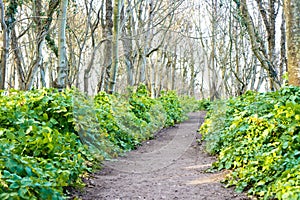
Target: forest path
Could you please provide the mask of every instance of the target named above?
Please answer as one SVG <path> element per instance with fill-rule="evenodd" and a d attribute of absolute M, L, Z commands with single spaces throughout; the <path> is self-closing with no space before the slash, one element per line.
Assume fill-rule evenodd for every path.
<path fill-rule="evenodd" d="M 245 195 L 235 193 L 232 189 L 224 188 L 220 181 L 225 175 L 225 173 L 206 173 L 205 171 L 216 159 L 204 152 L 203 147 L 196 142 L 200 135 L 197 132 L 200 125 L 204 120 L 205 112 L 196 112 L 189 114 L 188 120 L 171 128 L 165 129 L 156 134 L 155 138 L 146 142 L 136 150 L 130 152 L 114 161 L 109 161 L 105 162 L 102 170 L 94 174 L 87 182 L 86 188 L 75 195 L 84 200 L 132 200 L 139 199 L 154 200 L 165 199 L 169 200 L 173 199 L 196 200 L 243 200 L 248 199 Z"/>

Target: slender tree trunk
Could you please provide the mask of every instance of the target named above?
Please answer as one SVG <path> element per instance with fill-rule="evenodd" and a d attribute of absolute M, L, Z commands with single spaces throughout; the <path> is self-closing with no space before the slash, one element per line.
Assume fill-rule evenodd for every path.
<path fill-rule="evenodd" d="M 280 50 L 280 57 L 279 72 L 280 82 L 283 82 L 283 75 L 286 70 L 287 72 L 287 67 L 286 50 L 286 31 L 285 27 L 286 23 L 285 20 L 284 11 L 282 11 L 282 15 L 281 32 Z"/>
<path fill-rule="evenodd" d="M 155 76 L 156 78 L 156 73 L 155 73 L 156 71 L 155 66 L 156 62 L 155 64 L 151 59 L 150 63 L 151 69 L 151 74 L 150 72 L 151 76 L 151 85 L 150 89 L 151 93 L 151 97 L 155 98 L 156 94 L 155 93 L 156 85 L 156 81 Z"/>
<path fill-rule="evenodd" d="M 236 34 L 235 35 L 235 45 L 234 43 L 235 49 L 235 66 L 234 73 L 236 78 L 235 83 L 235 96 L 237 96 L 241 95 L 240 88 L 241 82 L 239 78 L 240 72 L 240 63 L 239 52 L 240 54 L 239 47 L 239 34 L 237 34 L 238 29 L 237 27 L 239 26 L 236 26 L 235 29 Z"/>
<path fill-rule="evenodd" d="M 257 59 L 258 58 L 254 57 L 253 62 L 252 66 L 253 64 L 253 71 L 251 80 L 250 85 L 250 90 L 254 90 L 256 88 L 254 88 L 257 76 Z"/>
<path fill-rule="evenodd" d="M 182 82 L 183 83 L 182 86 L 182 93 L 183 95 L 187 95 L 188 91 L 188 87 L 185 87 L 188 85 L 187 80 L 188 80 L 187 75 L 188 75 L 188 71 L 186 63 L 186 58 L 185 58 L 184 58 L 182 67 L 183 67 Z M 184 56 L 186 57 L 186 55 Z"/>
<path fill-rule="evenodd" d="M 190 90 L 189 94 L 190 96 L 194 96 L 195 94 L 195 79 L 196 75 L 195 70 L 195 64 L 193 60 L 192 60 L 190 64 L 191 72 L 190 77 L 191 75 L 190 80 Z"/>
<path fill-rule="evenodd" d="M 94 46 L 93 48 L 91 58 L 87 68 L 84 71 L 84 91 L 87 95 L 88 92 L 89 82 L 90 75 L 90 72 L 94 63 L 95 58 L 96 54 L 96 50 Z"/>
<path fill-rule="evenodd" d="M 10 75 L 9 80 L 8 89 L 13 88 L 15 88 L 16 82 L 16 78 L 15 74 L 16 76 L 15 72 L 16 68 L 16 63 L 13 63 L 10 67 Z"/>
<path fill-rule="evenodd" d="M 110 73 L 110 78 L 108 90 L 108 93 L 111 94 L 115 92 L 115 87 L 117 79 L 118 68 L 119 62 L 119 45 L 120 25 L 120 11 L 122 7 L 122 0 L 115 0 L 114 8 L 113 13 L 114 11 L 113 24 L 113 34 L 112 47 L 113 51 L 112 52 L 112 56 L 113 60 L 112 61 L 112 65 Z"/>
<path fill-rule="evenodd" d="M 101 79 L 105 85 L 103 86 L 106 92 L 110 91 L 109 90 L 109 84 L 111 77 L 110 77 L 112 62 L 112 45 L 113 25 L 113 18 L 112 20 L 113 11 L 112 0 L 106 0 L 105 13 L 106 11 L 105 20 L 106 23 L 103 30 L 103 37 L 106 38 L 107 38 L 104 49 L 105 53 L 104 54 L 104 70 L 105 70 L 102 78 Z"/>
<path fill-rule="evenodd" d="M 17 66 L 16 65 L 18 75 L 19 89 L 24 90 L 25 88 L 25 76 L 24 67 L 25 65 L 23 57 L 19 47 L 16 34 L 15 27 L 12 30 L 12 36 L 11 38 L 12 42 L 12 46 L 14 54 L 15 61 Z"/>
<path fill-rule="evenodd" d="M 260 71 L 258 83 L 256 87 L 256 91 L 259 91 L 265 79 L 264 75 L 265 73 L 265 72 L 264 68 L 260 68 Z"/>
<path fill-rule="evenodd" d="M 268 8 L 267 11 L 269 12 L 266 12 L 266 8 L 263 7 L 263 0 L 256 0 L 261 15 L 266 29 L 267 34 L 268 50 L 268 58 L 272 63 L 274 66 L 275 56 L 275 30 L 276 14 L 275 5 L 276 1 L 274 0 L 269 0 L 268 4 Z"/>
<path fill-rule="evenodd" d="M 286 21 L 286 27 L 287 49 L 287 62 L 288 68 L 289 84 L 297 86 L 300 86 L 300 14 L 299 16 L 300 10 L 300 1 L 298 0 L 285 0 L 284 3 L 284 9 Z"/>
<path fill-rule="evenodd" d="M 67 80 L 66 79 L 68 75 L 67 74 L 68 68 L 67 70 L 68 64 L 67 66 L 66 41 L 66 35 L 65 30 L 66 32 L 67 12 L 68 0 L 62 0 L 61 3 L 60 11 L 59 26 L 59 30 L 58 47 L 59 51 L 58 52 L 58 60 L 57 79 L 57 87 L 60 91 L 65 88 L 66 88 L 66 84 Z"/>
<path fill-rule="evenodd" d="M 48 33 L 51 24 L 53 19 L 53 15 L 56 9 L 59 5 L 59 1 L 57 0 L 51 0 L 48 7 L 47 14 L 47 18 L 45 22 L 43 24 L 40 17 L 34 18 L 35 23 L 37 27 L 38 31 L 36 38 L 37 38 L 36 57 L 36 58 L 33 64 L 28 71 L 26 80 L 25 89 L 27 90 L 31 90 L 36 76 L 36 74 L 40 66 L 42 66 L 43 62 L 43 57 L 42 50 L 45 44 L 45 38 Z M 37 16 L 42 16 L 41 8 L 42 6 L 40 1 L 36 0 L 35 0 L 36 8 L 37 10 L 35 14 Z M 58 83 L 56 82 L 57 83 L 53 85 L 55 85 Z"/>
<path fill-rule="evenodd" d="M 9 50 L 9 30 L 5 21 L 5 17 L 4 4 L 2 0 L 0 0 L 1 13 L 0 18 L 1 16 L 1 24 L 3 37 L 2 41 L 3 45 L 3 49 L 1 52 L 1 58 L 0 63 L 1 61 L 0 74 L 0 90 L 2 90 L 5 88 L 6 74 L 7 65 L 7 61 Z"/>
<path fill-rule="evenodd" d="M 37 48 L 37 55 L 36 59 L 33 64 L 30 68 L 28 72 L 27 78 L 26 80 L 25 89 L 27 90 L 31 90 L 33 86 L 35 76 L 37 72 L 39 67 L 43 64 L 43 57 L 42 50 L 45 44 L 45 38 L 46 34 L 45 32 L 41 32 L 41 36 L 37 36 L 39 37 Z"/>
<path fill-rule="evenodd" d="M 215 34 L 217 23 L 216 19 L 217 15 L 217 0 L 212 0 L 212 5 L 213 9 L 212 14 L 212 34 L 213 36 L 211 40 L 211 53 L 210 66 L 211 74 L 209 75 L 212 75 L 210 81 L 210 100 L 214 100 L 217 98 L 216 83 L 217 80 L 215 79 L 216 77 L 216 64 L 215 60 L 216 52 L 216 41 L 214 36 Z"/>
<path fill-rule="evenodd" d="M 173 57 L 174 61 L 173 59 L 172 70 L 172 77 L 171 90 L 175 90 L 176 71 L 177 59 L 177 44 L 175 47 L 175 52 Z"/>
<path fill-rule="evenodd" d="M 139 82 L 141 83 L 145 83 L 146 79 L 146 68 L 147 60 L 146 56 L 149 50 L 149 41 L 151 28 L 153 21 L 153 0 L 150 0 L 149 5 L 149 17 L 147 26 L 144 40 L 145 44 L 141 53 L 140 58 L 141 59 L 140 66 L 140 71 Z"/>
<path fill-rule="evenodd" d="M 254 27 L 253 24 L 251 17 L 250 17 L 247 5 L 246 0 L 234 0 L 238 7 L 240 11 L 243 22 L 242 22 L 246 28 L 247 31 L 250 38 L 251 46 L 253 52 L 260 62 L 262 67 L 267 71 L 271 82 L 271 88 L 269 89 L 273 90 L 278 89 L 281 85 L 279 80 L 278 79 L 277 73 L 273 65 L 266 54 L 262 50 L 263 47 L 260 45 L 258 36 Z"/>
<path fill-rule="evenodd" d="M 46 82 L 45 69 L 44 65 L 41 65 L 40 68 L 40 80 L 43 88 L 47 87 L 46 86 Z"/>
<path fill-rule="evenodd" d="M 133 17 L 131 12 L 132 12 L 131 2 L 129 0 L 127 3 L 128 5 L 126 9 L 127 10 L 128 18 L 126 23 L 125 21 L 126 25 L 123 26 L 123 41 L 122 41 L 124 52 L 124 56 L 126 68 L 127 78 L 127 83 L 129 86 L 133 86 L 134 84 L 134 67 L 133 44 L 132 40 L 133 22 Z M 122 12 L 122 17 L 121 15 L 122 21 L 124 21 L 124 12 Z"/>

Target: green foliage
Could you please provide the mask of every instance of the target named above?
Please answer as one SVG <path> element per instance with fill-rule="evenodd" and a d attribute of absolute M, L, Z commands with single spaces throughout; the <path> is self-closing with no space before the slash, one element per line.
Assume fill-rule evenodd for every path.
<path fill-rule="evenodd" d="M 61 92 L 51 89 L 47 89 L 23 92 L 11 90 L 7 92 L 1 91 L 0 106 L 0 199 L 66 199 L 64 188 L 68 186 L 82 186 L 81 177 L 89 173 L 96 162 L 116 156 L 121 152 L 133 149 L 143 141 L 152 137 L 154 132 L 166 126 L 172 125 L 182 120 L 184 114 L 178 96 L 173 92 L 166 92 L 158 99 L 152 99 L 145 86 L 141 84 L 136 91 L 132 91 L 127 97 L 119 95 L 111 95 L 101 92 L 92 99 L 74 89 Z"/>
<path fill-rule="evenodd" d="M 10 91 L 9 96 L 1 95 L 0 102 L 0 197 L 2 199 L 63 199 L 63 187 L 80 183 L 80 175 L 86 171 L 90 170 L 86 164 L 87 159 L 94 159 L 88 152 L 85 146 L 83 146 L 78 137 L 74 132 L 72 106 L 72 95 L 70 92 L 60 93 L 54 90 L 40 90 L 30 92 Z"/>
<path fill-rule="evenodd" d="M 131 115 L 128 102 L 125 101 L 120 98 L 117 99 L 115 95 L 109 95 L 103 92 L 101 92 L 95 96 L 95 102 L 96 114 L 100 127 L 106 131 L 107 135 L 107 139 L 111 141 L 115 145 L 115 149 L 118 149 L 119 152 L 123 150 L 130 150 L 135 148 L 135 146 L 139 144 L 140 140 L 140 135 L 136 135 L 126 131 L 124 128 L 122 128 L 118 122 L 118 118 L 122 116 L 119 115 L 126 115 L 122 117 L 124 117 L 129 121 L 129 120 L 137 126 L 140 125 L 141 127 L 146 126 L 140 120 L 132 114 Z M 118 109 L 118 112 L 114 111 Z"/>
<path fill-rule="evenodd" d="M 218 161 L 213 165 L 218 169 L 231 169 L 233 171 L 226 181 L 228 186 L 235 185 L 237 191 L 241 192 L 248 189 L 248 193 L 264 199 L 300 199 L 300 175 L 299 171 L 300 165 L 300 138 L 299 134 L 300 128 L 300 88 L 291 86 L 285 87 L 278 91 L 269 93 L 262 93 L 248 92 L 242 96 L 228 100 L 212 107 L 205 122 L 202 126 L 200 130 L 204 138 L 208 143 L 208 150 L 212 153 L 218 154 Z"/>
<path fill-rule="evenodd" d="M 131 109 L 134 114 L 139 118 L 147 122 L 148 123 L 151 121 L 149 112 L 151 108 L 151 106 L 158 102 L 151 98 L 150 97 L 149 93 L 145 85 L 141 85 L 137 88 L 136 92 L 132 92 L 129 98 L 129 103 L 132 107 Z"/>
<path fill-rule="evenodd" d="M 175 91 L 168 91 L 166 92 L 162 91 L 161 95 L 159 99 L 159 100 L 162 104 L 167 114 L 167 118 L 166 123 L 167 126 L 171 126 L 175 124 L 184 120 L 184 115 L 182 107 L 179 99 Z"/>
<path fill-rule="evenodd" d="M 221 148 L 221 141 L 220 135 L 222 135 L 222 131 L 224 131 L 224 126 L 225 128 L 227 124 L 225 123 L 226 117 L 226 102 L 219 100 L 221 101 L 215 101 L 210 107 L 210 109 L 206 116 L 206 121 L 202 124 L 201 128 L 201 132 L 205 139 L 206 143 L 206 150 L 212 154 L 215 154 L 219 152 Z"/>
<path fill-rule="evenodd" d="M 115 146 L 109 139 L 109 135 L 106 129 L 101 126 L 102 120 L 97 117 L 103 110 L 97 108 L 96 103 L 98 102 L 94 102 L 93 98 L 88 97 L 77 91 L 73 91 L 73 115 L 75 123 L 74 124 L 74 128 L 79 136 L 82 142 L 88 146 L 93 155 L 97 157 L 98 160 L 106 159 L 117 155 L 120 151 L 119 147 Z"/>
<path fill-rule="evenodd" d="M 211 104 L 211 101 L 208 99 L 201 99 L 203 100 L 199 100 L 198 103 L 198 110 L 208 110 Z"/>
<path fill-rule="evenodd" d="M 182 107 L 183 112 L 185 113 L 194 112 L 199 110 L 199 101 L 198 101 L 193 97 L 185 96 L 181 96 L 183 97 L 179 97 L 179 100 Z"/>
<path fill-rule="evenodd" d="M 197 100 L 193 97 L 187 96 L 183 96 L 179 97 L 180 102 L 183 112 L 186 113 L 200 111 L 208 110 L 210 106 L 211 103 L 210 100 L 206 99 Z"/>

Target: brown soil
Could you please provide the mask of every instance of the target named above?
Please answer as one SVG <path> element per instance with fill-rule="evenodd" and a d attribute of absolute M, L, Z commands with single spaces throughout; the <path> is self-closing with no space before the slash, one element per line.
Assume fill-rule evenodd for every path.
<path fill-rule="evenodd" d="M 209 173 L 205 172 L 215 160 L 215 158 L 205 153 L 203 145 L 198 143 L 197 140 L 200 136 L 197 132 L 200 125 L 204 120 L 205 112 L 196 112 L 189 115 L 190 119 L 174 127 L 159 132 L 154 139 L 146 142 L 136 150 L 130 152 L 114 161 L 109 161 L 105 162 L 102 170 L 92 175 L 89 180 L 86 180 L 87 186 L 81 191 L 73 192 L 73 195 L 85 200 L 132 200 L 139 199 L 154 200 L 165 199 L 169 200 L 173 199 L 196 200 L 244 200 L 249 199 L 245 194 L 236 194 L 232 188 L 226 188 L 220 182 L 226 174 L 226 172 Z"/>

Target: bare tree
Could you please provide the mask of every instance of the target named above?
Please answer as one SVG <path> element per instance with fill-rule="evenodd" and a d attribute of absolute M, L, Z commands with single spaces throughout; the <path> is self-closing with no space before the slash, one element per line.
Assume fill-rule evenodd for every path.
<path fill-rule="evenodd" d="M 3 48 L 1 52 L 1 60 L 0 79 L 0 89 L 4 89 L 5 83 L 6 74 L 6 70 L 7 66 L 6 67 L 8 54 L 9 46 L 9 34 L 7 25 L 5 21 L 5 14 L 4 5 L 2 0 L 0 0 L 1 14 L 1 18 L 2 36 L 3 37 L 2 42 Z"/>
<path fill-rule="evenodd" d="M 42 13 L 42 2 L 37 0 L 34 0 L 34 4 L 35 16 L 34 21 L 37 27 L 37 31 L 36 38 L 37 39 L 36 46 L 36 57 L 33 63 L 29 68 L 26 79 L 25 89 L 28 90 L 32 89 L 35 77 L 38 70 L 42 65 L 43 63 L 43 55 L 42 50 L 45 44 L 45 39 L 49 31 L 51 23 L 52 23 L 53 19 L 53 15 L 56 9 L 59 5 L 59 0 L 51 0 L 48 5 L 46 17 L 46 19 L 42 19 L 43 14 Z"/>
<path fill-rule="evenodd" d="M 10 46 L 10 42 L 11 30 L 15 21 L 15 16 L 17 12 L 18 8 L 18 2 L 15 0 L 10 1 L 8 7 L 10 8 L 8 12 L 6 14 L 5 11 L 5 6 L 2 0 L 0 0 L 0 16 L 2 32 L 2 42 L 3 48 L 1 52 L 1 56 L 0 61 L 1 61 L 0 70 L 0 89 L 5 89 L 5 85 L 7 72 L 7 65 L 9 50 Z"/>
<path fill-rule="evenodd" d="M 67 64 L 66 45 L 66 32 L 67 12 L 68 0 L 62 0 L 60 4 L 59 26 L 58 46 L 59 51 L 58 52 L 58 59 L 57 78 L 57 83 L 56 87 L 61 91 L 62 89 L 66 88 L 66 82 L 67 74 L 68 68 L 67 70 L 68 65 Z"/>
<path fill-rule="evenodd" d="M 120 25 L 120 11 L 123 6 L 122 4 L 123 4 L 122 0 L 115 0 L 114 8 L 113 24 L 114 24 L 113 28 L 113 32 L 112 49 L 113 49 L 112 54 L 112 64 L 109 77 L 110 79 L 107 92 L 111 94 L 115 92 L 115 88 L 117 77 L 119 61 L 119 45 Z"/>
<path fill-rule="evenodd" d="M 285 0 L 284 3 L 284 8 L 286 20 L 286 27 L 287 49 L 287 57 L 288 61 L 287 62 L 288 68 L 289 84 L 293 85 L 300 86 L 300 19 L 299 15 L 300 11 L 300 2 L 297 0 Z"/>
<path fill-rule="evenodd" d="M 91 0 L 88 4 L 87 0 L 85 0 L 85 5 L 87 13 L 87 29 L 90 29 L 91 39 L 91 44 L 92 50 L 91 57 L 86 69 L 84 71 L 84 89 L 85 93 L 88 93 L 89 83 L 90 74 L 93 66 L 94 65 L 97 51 L 100 46 L 105 40 L 106 39 L 102 40 L 96 45 L 96 28 L 97 30 L 99 23 L 100 25 L 100 17 L 101 7 L 103 6 L 103 2 L 99 9 L 96 13 L 96 18 L 93 22 L 92 19 L 92 15 L 91 17 L 92 11 L 91 13 L 93 6 L 93 0 Z"/>
<path fill-rule="evenodd" d="M 246 0 L 239 0 L 241 1 L 234 0 L 240 13 L 240 17 L 242 18 L 242 22 L 241 22 L 245 27 L 250 38 L 251 43 L 251 47 L 253 51 L 254 54 L 260 62 L 262 67 L 268 72 L 268 75 L 270 79 L 270 89 L 273 90 L 278 89 L 281 84 L 278 78 L 277 73 L 274 66 L 268 58 L 267 54 L 265 50 L 265 49 L 261 43 L 261 39 L 260 39 L 254 26 L 253 27 L 253 22 L 248 10 L 248 8 Z M 273 40 L 269 42 L 273 44 Z M 271 54 L 273 54 L 272 51 Z"/>
<path fill-rule="evenodd" d="M 104 44 L 104 66 L 102 70 L 101 78 L 100 78 L 98 91 L 105 89 L 105 91 L 108 91 L 108 87 L 110 79 L 110 73 L 112 62 L 112 45 L 113 25 L 113 18 L 112 20 L 113 11 L 112 0 L 106 0 L 105 7 L 105 22 L 104 19 L 102 23 L 103 37 L 108 39 L 106 41 Z"/>

